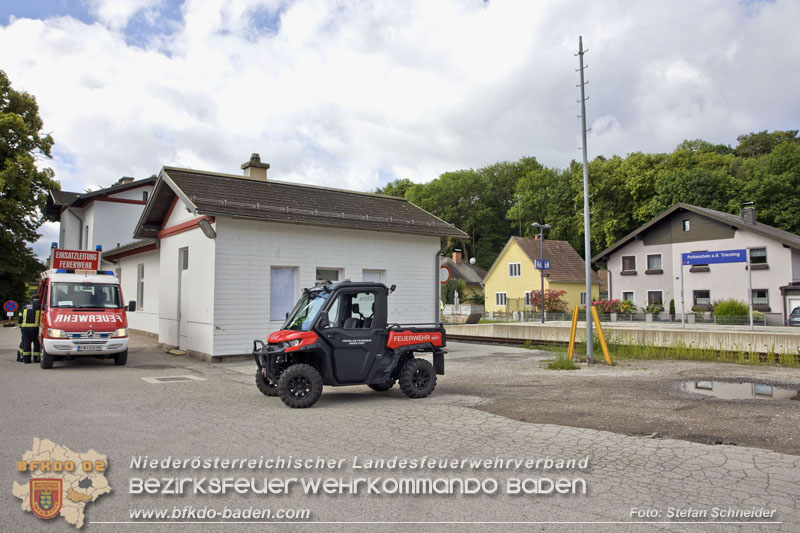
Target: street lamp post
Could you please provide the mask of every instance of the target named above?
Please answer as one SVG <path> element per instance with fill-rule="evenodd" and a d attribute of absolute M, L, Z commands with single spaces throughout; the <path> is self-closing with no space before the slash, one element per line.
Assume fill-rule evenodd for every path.
<path fill-rule="evenodd" d="M 534 222 L 532 226 L 539 229 L 540 251 L 541 249 L 540 256 L 541 261 L 540 268 L 541 289 L 540 293 L 541 311 L 541 322 L 545 324 L 545 315 L 544 304 L 545 300 L 544 291 L 544 249 L 543 244 L 544 238 L 543 233 L 545 229 L 550 229 L 550 224 L 539 224 L 538 222 Z"/>

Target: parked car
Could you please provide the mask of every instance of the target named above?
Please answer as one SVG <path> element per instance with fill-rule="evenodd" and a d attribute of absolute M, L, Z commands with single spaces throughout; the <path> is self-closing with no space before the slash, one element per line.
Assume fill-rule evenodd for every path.
<path fill-rule="evenodd" d="M 788 320 L 788 326 L 800 326 L 800 307 L 795 307 L 790 314 Z"/>

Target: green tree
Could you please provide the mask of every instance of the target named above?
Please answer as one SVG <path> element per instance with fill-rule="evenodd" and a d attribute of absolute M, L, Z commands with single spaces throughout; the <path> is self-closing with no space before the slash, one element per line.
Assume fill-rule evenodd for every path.
<path fill-rule="evenodd" d="M 410 179 L 406 178 L 401 178 L 388 183 L 383 187 L 375 190 L 375 193 L 391 196 L 404 197 L 406 196 L 407 192 L 414 184 Z"/>
<path fill-rule="evenodd" d="M 48 190 L 60 188 L 50 168 L 37 168 L 37 162 L 51 157 L 52 137 L 42 131 L 43 125 L 35 98 L 26 92 L 13 89 L 6 73 L 0 70 L 0 258 L 0 300 L 14 299 L 21 303 L 25 296 L 25 283 L 34 279 L 42 267 L 28 246 L 38 238 L 37 230 L 44 220 L 42 213 Z"/>

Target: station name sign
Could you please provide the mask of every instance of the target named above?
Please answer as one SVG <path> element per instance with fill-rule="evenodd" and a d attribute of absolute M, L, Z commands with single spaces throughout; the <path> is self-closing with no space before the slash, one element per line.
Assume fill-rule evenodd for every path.
<path fill-rule="evenodd" d="M 94 251 L 68 250 L 64 249 L 53 249 L 52 269 L 64 269 L 87 270 L 95 271 L 99 269 L 100 259 L 100 252 Z"/>
<path fill-rule="evenodd" d="M 735 249 L 733 250 L 712 251 L 704 252 L 691 252 L 682 254 L 682 265 L 702 265 L 720 263 L 728 263 L 747 262 L 747 250 L 743 249 Z"/>

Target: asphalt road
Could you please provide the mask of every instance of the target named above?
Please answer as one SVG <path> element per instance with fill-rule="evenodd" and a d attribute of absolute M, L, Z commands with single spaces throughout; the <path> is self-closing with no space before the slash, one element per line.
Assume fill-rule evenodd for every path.
<path fill-rule="evenodd" d="M 595 430 L 517 421 L 475 408 L 486 401 L 478 395 L 448 393 L 445 386 L 425 400 L 408 400 L 395 388 L 383 394 L 361 387 L 326 389 L 316 407 L 297 411 L 259 393 L 253 382 L 254 364 L 249 362 L 212 365 L 159 351 L 152 340 L 134 336 L 127 367 L 115 367 L 111 361 L 82 360 L 56 363 L 52 371 L 14 362 L 18 330 L 0 327 L 0 383 L 5 400 L 0 408 L 2 435 L 0 482 L 6 493 L 0 500 L 0 531 L 74 531 L 60 517 L 46 522 L 22 511 L 11 491 L 13 482 L 27 483 L 28 475 L 16 472 L 16 465 L 35 437 L 50 439 L 79 453 L 93 449 L 109 457 L 107 476 L 113 491 L 87 506 L 85 531 L 218 531 L 286 530 L 291 531 L 445 531 L 480 530 L 635 531 L 668 530 L 725 531 L 732 530 L 799 531 L 798 489 L 800 457 L 740 446 L 714 446 L 669 439 L 653 439 Z M 474 478 L 485 484 L 493 478 L 499 487 L 495 493 L 410 495 L 404 494 L 306 494 L 296 486 L 291 495 L 130 494 L 129 486 L 133 477 L 254 478 L 258 484 L 266 478 L 366 478 L 399 479 Z M 132 509 L 183 509 L 188 507 L 217 509 L 309 509 L 311 522 L 284 522 L 272 525 L 249 523 L 212 523 L 202 526 L 177 519 L 161 525 L 131 519 Z M 398 459 L 588 459 L 588 468 L 560 471 L 532 468 L 354 469 L 354 460 Z M 185 458 L 271 459 L 275 457 L 332 460 L 342 467 L 315 469 L 131 469 L 132 457 Z M 503 355 L 518 356 L 522 349 L 451 343 L 444 383 L 451 377 L 480 379 L 480 365 L 468 364 L 471 359 L 493 353 L 493 364 L 503 365 Z M 561 478 L 586 480 L 587 494 L 507 494 L 508 479 Z M 713 509 L 775 509 L 771 524 L 716 523 L 727 519 L 710 517 Z M 669 509 L 708 510 L 709 515 L 692 525 L 668 517 Z M 187 381 L 144 379 L 189 376 Z M 634 508 L 657 516 L 630 516 Z"/>

